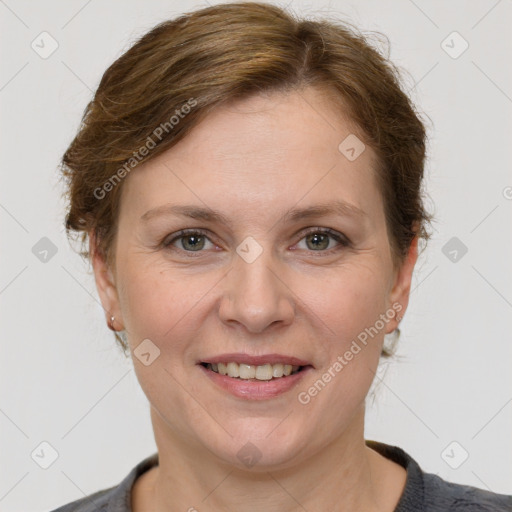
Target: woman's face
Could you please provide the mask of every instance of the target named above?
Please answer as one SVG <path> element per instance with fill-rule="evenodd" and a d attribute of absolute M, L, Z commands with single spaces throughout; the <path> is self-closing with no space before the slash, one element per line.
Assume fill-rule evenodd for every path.
<path fill-rule="evenodd" d="M 364 409 L 364 401 L 378 364 L 384 335 L 396 329 L 395 313 L 405 314 L 412 271 L 417 257 L 414 244 L 402 269 L 394 272 L 382 201 L 374 175 L 374 152 L 354 137 L 354 130 L 314 88 L 300 92 L 255 96 L 216 110 L 173 148 L 133 170 L 124 180 L 115 251 L 115 271 L 105 273 L 102 259 L 93 259 L 97 285 L 105 309 L 115 316 L 115 325 L 126 328 L 138 380 L 152 407 L 157 444 L 165 443 L 241 467 L 257 460 L 260 467 L 286 467 L 301 462 L 349 433 Z M 255 363 L 258 381 L 219 375 L 200 363 Z M 279 363 L 305 367 L 295 375 L 267 379 L 285 369 Z M 234 364 L 230 369 L 251 377 L 253 368 Z M 179 230 L 192 230 L 180 237 Z"/>

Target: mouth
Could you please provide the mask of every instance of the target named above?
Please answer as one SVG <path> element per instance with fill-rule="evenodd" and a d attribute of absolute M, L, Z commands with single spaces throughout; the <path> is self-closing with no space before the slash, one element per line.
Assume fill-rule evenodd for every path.
<path fill-rule="evenodd" d="M 197 366 L 215 387 L 215 389 L 222 390 L 235 397 L 241 399 L 254 401 L 274 399 L 289 392 L 297 386 L 314 367 L 309 361 L 290 356 L 280 354 L 252 355 L 244 353 L 230 353 L 210 357 L 203 360 L 197 361 Z"/>
<path fill-rule="evenodd" d="M 215 363 L 201 362 L 200 364 L 206 369 L 223 376 L 227 376 L 231 378 L 241 380 L 268 381 L 282 379 L 298 373 L 312 366 L 310 365 L 297 365 L 277 363 L 272 364 L 268 363 L 260 365 L 240 363 L 233 361 Z"/>

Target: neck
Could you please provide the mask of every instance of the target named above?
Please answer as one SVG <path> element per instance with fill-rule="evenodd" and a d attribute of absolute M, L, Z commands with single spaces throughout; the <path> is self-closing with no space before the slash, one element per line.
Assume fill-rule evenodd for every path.
<path fill-rule="evenodd" d="M 161 417 L 151 407 L 151 413 L 159 455 L 159 465 L 154 468 L 147 501 L 151 503 L 151 510 L 158 511 L 170 510 L 201 511 L 236 510 L 242 512 L 291 512 L 309 510 L 330 510 L 338 512 L 353 510 L 378 511 L 393 510 L 405 482 L 405 471 L 367 447 L 364 441 L 364 403 L 350 426 L 341 436 L 308 459 L 292 467 L 260 472 L 235 468 L 211 455 L 195 449 L 176 439 Z"/>

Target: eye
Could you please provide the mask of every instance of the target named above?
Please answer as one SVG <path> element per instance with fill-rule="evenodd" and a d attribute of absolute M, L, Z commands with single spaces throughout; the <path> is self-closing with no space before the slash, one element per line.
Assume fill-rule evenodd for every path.
<path fill-rule="evenodd" d="M 341 234 L 327 228 L 311 228 L 306 234 L 306 235 L 299 243 L 305 240 L 306 250 L 310 250 L 314 252 L 319 252 L 330 253 L 339 249 L 350 245 L 348 239 Z M 329 247 L 332 239 L 338 242 L 338 246 L 333 247 Z"/>
<path fill-rule="evenodd" d="M 183 230 L 177 233 L 171 240 L 167 240 L 162 243 L 165 248 L 172 248 L 169 246 L 174 246 L 176 242 L 181 240 L 177 248 L 189 252 L 200 252 L 205 246 L 206 241 L 213 245 L 206 235 L 204 231 L 191 229 L 187 230 Z"/>
<path fill-rule="evenodd" d="M 328 228 L 310 228 L 299 242 L 305 241 L 306 245 L 305 249 L 314 252 L 327 253 L 329 254 L 342 248 L 350 246 L 350 241 L 342 234 Z M 162 246 L 170 250 L 178 249 L 188 253 L 199 252 L 206 248 L 208 243 L 212 245 L 210 248 L 216 247 L 206 235 L 207 232 L 200 229 L 186 229 L 174 234 L 171 239 L 162 241 Z M 338 244 L 331 248 L 331 240 L 335 240 Z"/>

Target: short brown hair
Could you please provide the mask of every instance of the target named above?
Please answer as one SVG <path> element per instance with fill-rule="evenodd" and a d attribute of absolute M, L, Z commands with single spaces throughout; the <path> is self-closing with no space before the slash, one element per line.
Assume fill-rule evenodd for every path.
<path fill-rule="evenodd" d="M 426 225 L 431 219 L 424 208 L 421 189 L 424 171 L 426 134 L 424 126 L 407 95 L 403 92 L 398 68 L 371 46 L 355 27 L 345 22 L 302 19 L 276 6 L 254 2 L 239 2 L 207 7 L 159 24 L 143 36 L 106 70 L 92 100 L 86 107 L 79 130 L 63 156 L 61 164 L 69 206 L 66 218 L 66 232 L 81 232 L 83 257 L 90 257 L 85 245 L 88 232 L 92 230 L 96 236 L 98 250 L 110 264 L 114 265 L 113 244 L 116 234 L 122 179 L 138 162 L 147 161 L 173 146 L 184 137 L 214 108 L 226 102 L 260 92 L 291 91 L 307 86 L 318 87 L 337 103 L 361 131 L 363 140 L 376 152 L 378 164 L 376 176 L 384 202 L 387 227 L 395 266 L 402 262 L 415 236 L 428 240 Z M 157 126 L 168 127 L 164 136 L 154 137 Z M 153 143 L 150 151 L 144 151 L 150 138 Z M 179 122 L 171 123 L 173 115 Z M 190 108 L 182 115 L 187 104 Z"/>

